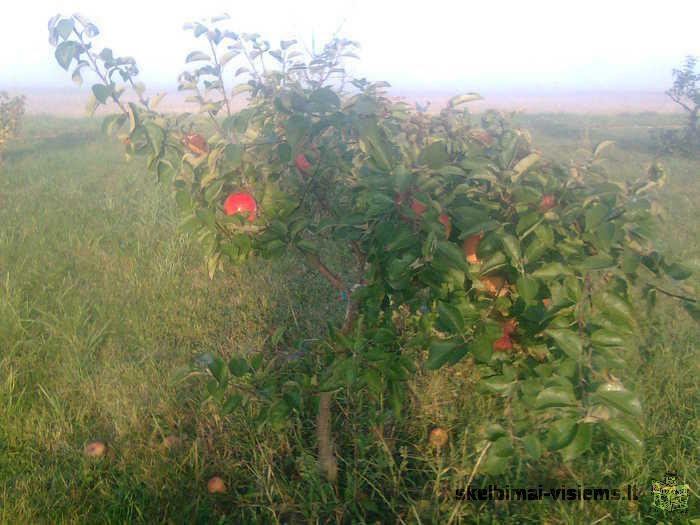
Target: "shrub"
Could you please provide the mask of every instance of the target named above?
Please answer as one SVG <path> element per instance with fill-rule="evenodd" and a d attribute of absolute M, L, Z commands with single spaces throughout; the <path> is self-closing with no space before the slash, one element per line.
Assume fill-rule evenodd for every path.
<path fill-rule="evenodd" d="M 22 118 L 24 114 L 25 104 L 25 96 L 16 96 L 11 98 L 7 92 L 0 91 L 0 161 L 2 158 L 2 154 L 7 142 L 16 137 L 20 129 Z"/>
<path fill-rule="evenodd" d="M 694 71 L 698 60 L 692 56 L 687 56 L 682 69 L 673 69 L 674 85 L 665 93 L 687 113 L 687 124 L 680 129 L 653 130 L 653 135 L 661 151 L 665 153 L 670 153 L 677 150 L 689 154 L 697 154 L 700 150 L 700 129 L 698 129 L 698 112 L 700 108 L 700 88 L 697 87 L 697 83 L 700 79 L 700 74 Z"/>
<path fill-rule="evenodd" d="M 688 270 L 654 250 L 651 192 L 665 182 L 665 170 L 657 162 L 635 182 L 613 182 L 606 177 L 601 160 L 612 142 L 598 143 L 584 163 L 562 166 L 546 160 L 532 146 L 529 133 L 513 126 L 506 116 L 491 110 L 476 121 L 464 106 L 479 95 L 456 95 L 439 114 L 426 114 L 387 96 L 388 83 L 349 78 L 342 64 L 355 57 L 356 42 L 336 37 L 317 54 L 307 55 L 292 39 L 275 46 L 257 34 L 237 33 L 221 27 L 226 16 L 185 26 L 209 51 L 192 51 L 185 60 L 191 67 L 180 75 L 178 89 L 200 107 L 198 113 L 168 114 L 156 110 L 162 96 L 146 97 L 135 60 L 93 47 L 98 28 L 80 15 L 50 20 L 49 29 L 57 61 L 79 83 L 88 69 L 100 80 L 92 86 L 94 106 L 114 101 L 120 112 L 104 119 L 104 131 L 119 134 L 128 156 L 141 156 L 159 181 L 170 185 L 182 216 L 182 228 L 199 238 L 210 275 L 251 256 L 275 257 L 294 252 L 348 299 L 344 324 L 329 327 L 327 339 L 298 358 L 263 366 L 261 354 L 210 359 L 208 391 L 225 413 L 244 409 L 261 424 L 283 429 L 304 398 L 318 394 L 318 441 L 320 466 L 331 481 L 337 476 L 332 437 L 332 394 L 343 388 L 352 395 L 367 395 L 397 420 L 404 416 L 405 382 L 414 374 L 452 366 L 469 355 L 478 371 L 482 393 L 503 398 L 504 413 L 494 415 L 486 436 L 490 444 L 481 469 L 493 475 L 503 471 L 515 456 L 537 460 L 545 450 L 569 460 L 588 451 L 594 439 L 642 448 L 639 426 L 640 402 L 621 380 L 627 367 L 622 353 L 633 346 L 643 313 L 631 298 L 638 290 L 652 308 L 657 292 L 677 296 L 664 282 L 688 278 Z M 330 268 L 323 246 L 351 253 L 338 269 Z M 234 112 L 232 98 L 247 96 L 247 106 Z M 126 88 L 133 90 L 138 101 L 126 101 Z M 679 296 L 692 312 L 695 299 Z M 235 193 L 235 204 L 223 208 L 228 196 Z"/>

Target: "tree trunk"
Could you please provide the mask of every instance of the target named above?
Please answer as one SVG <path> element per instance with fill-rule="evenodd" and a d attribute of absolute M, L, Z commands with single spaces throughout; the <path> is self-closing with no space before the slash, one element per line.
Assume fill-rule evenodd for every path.
<path fill-rule="evenodd" d="M 317 423 L 318 455 L 319 466 L 326 479 L 332 483 L 336 481 L 337 477 L 337 462 L 334 453 L 331 432 L 331 412 L 332 392 L 321 392 L 319 395 L 319 405 Z"/>

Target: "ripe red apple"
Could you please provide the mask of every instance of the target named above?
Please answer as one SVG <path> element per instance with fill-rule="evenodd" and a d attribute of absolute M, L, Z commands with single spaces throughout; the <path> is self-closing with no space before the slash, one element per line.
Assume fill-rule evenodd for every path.
<path fill-rule="evenodd" d="M 469 236 L 463 243 L 463 250 L 465 254 L 467 262 L 471 264 L 475 264 L 480 263 L 476 255 L 476 250 L 479 242 L 482 238 L 484 234 L 480 234 Z"/>
<path fill-rule="evenodd" d="M 247 220 L 252 222 L 256 216 L 257 207 L 255 199 L 249 193 L 240 191 L 230 194 L 227 198 L 224 204 L 224 211 L 226 215 L 232 215 L 243 212 L 248 212 Z"/>
<path fill-rule="evenodd" d="M 227 489 L 224 481 L 218 476 L 214 476 L 208 481 L 207 486 L 208 492 L 212 494 L 217 493 L 225 493 Z"/>
<path fill-rule="evenodd" d="M 302 173 L 307 174 L 312 167 L 311 163 L 307 159 L 302 153 L 299 153 L 296 158 L 295 161 L 297 167 Z"/>
<path fill-rule="evenodd" d="M 540 211 L 545 212 L 555 206 L 556 202 L 554 196 L 550 195 L 544 195 L 542 198 L 540 205 Z"/>
<path fill-rule="evenodd" d="M 515 331 L 517 326 L 517 322 L 515 319 L 511 318 L 506 321 L 501 325 L 502 331 L 502 335 L 504 336 L 508 336 L 512 335 Z"/>
<path fill-rule="evenodd" d="M 493 342 L 493 351 L 507 351 L 512 349 L 513 347 L 512 341 L 508 335 L 503 335 L 502 337 Z"/>
<path fill-rule="evenodd" d="M 427 208 L 425 205 L 418 201 L 412 198 L 411 201 L 411 208 L 415 214 L 419 217 L 422 215 Z"/>
<path fill-rule="evenodd" d="M 480 280 L 485 286 L 488 292 L 492 295 L 504 296 L 508 291 L 506 282 L 503 276 L 497 275 L 492 275 L 488 276 L 480 277 Z"/>
<path fill-rule="evenodd" d="M 451 232 L 451 226 L 449 216 L 445 214 L 441 214 L 438 218 L 440 223 L 444 225 L 446 237 L 450 238 L 449 237 Z"/>

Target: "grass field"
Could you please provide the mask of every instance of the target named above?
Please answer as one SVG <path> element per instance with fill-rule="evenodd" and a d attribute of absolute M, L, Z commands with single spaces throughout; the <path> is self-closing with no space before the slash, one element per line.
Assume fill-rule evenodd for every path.
<path fill-rule="evenodd" d="M 454 502 L 455 489 L 462 486 L 477 463 L 480 433 L 499 404 L 474 392 L 475 379 L 469 359 L 440 374 L 420 375 L 411 386 L 416 395 L 403 422 L 387 422 L 380 433 L 372 433 L 370 423 L 362 418 L 362 400 L 338 399 L 345 418 L 336 422 L 341 473 L 337 488 L 322 482 L 314 467 L 313 405 L 281 433 L 255 427 L 242 412 L 222 419 L 204 399 L 204 382 L 195 377 L 174 383 L 173 377 L 204 353 L 227 355 L 234 351 L 272 353 L 268 340 L 277 327 L 285 327 L 285 345 L 320 336 L 327 320 L 341 315 L 342 303 L 325 282 L 290 257 L 279 264 L 257 260 L 208 280 L 194 241 L 179 233 L 173 202 L 165 189 L 157 186 L 138 160 L 127 163 L 117 143 L 99 133 L 99 120 L 31 117 L 0 168 L 0 523 L 433 523 L 629 523 L 691 520 L 698 517 L 698 393 L 700 329 L 677 303 L 664 297 L 639 339 L 639 349 L 628 354 L 630 380 L 644 407 L 645 451 L 640 457 L 618 448 L 587 455 L 568 466 L 546 457 L 535 465 L 518 464 L 495 481 L 476 474 L 475 482 L 514 486 L 637 486 L 640 501 L 600 502 Z M 577 154 L 585 126 L 592 143 L 607 137 L 618 141 L 607 164 L 614 177 L 634 177 L 653 157 L 647 126 L 675 124 L 676 117 L 647 114 L 596 117 L 552 114 L 518 117 L 532 131 L 535 145 L 554 158 L 567 159 Z M 659 230 L 661 246 L 700 271 L 700 160 L 666 156 L 669 179 L 661 194 L 668 215 Z M 690 486 L 690 510 L 686 516 L 662 514 L 651 506 L 651 482 L 672 468 Z M 426 443 L 427 432 L 436 423 L 449 430 L 450 444 L 438 455 Z M 83 445 L 96 438 L 108 443 L 108 453 L 98 461 L 83 456 Z M 205 482 L 216 473 L 230 487 L 227 495 L 208 495 Z M 166 446 L 168 436 L 180 438 L 173 446 Z"/>

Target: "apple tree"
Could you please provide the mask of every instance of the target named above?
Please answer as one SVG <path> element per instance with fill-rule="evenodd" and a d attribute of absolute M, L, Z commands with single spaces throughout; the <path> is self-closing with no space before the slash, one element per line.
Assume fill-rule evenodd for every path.
<path fill-rule="evenodd" d="M 588 451 L 594 439 L 643 447 L 638 420 L 643 408 L 624 380 L 626 365 L 623 354 L 632 347 L 644 313 L 633 297 L 643 297 L 651 309 L 658 293 L 676 296 L 694 313 L 696 300 L 674 291 L 674 282 L 688 278 L 689 270 L 655 250 L 652 192 L 665 182 L 664 167 L 656 163 L 636 181 L 614 181 L 605 174 L 602 159 L 611 142 L 598 143 L 585 162 L 563 166 L 546 159 L 533 147 L 529 133 L 514 126 L 507 115 L 491 110 L 476 120 L 465 107 L 477 94 L 454 96 L 440 113 L 430 114 L 387 96 L 388 84 L 350 77 L 345 62 L 356 58 L 356 42 L 335 37 L 318 52 L 308 53 L 293 39 L 274 44 L 258 35 L 225 29 L 226 15 L 184 26 L 201 46 L 186 56 L 187 69 L 178 77 L 178 87 L 199 110 L 181 114 L 158 112 L 161 96 L 147 96 L 135 60 L 96 46 L 97 26 L 80 15 L 55 17 L 48 24 L 57 62 L 79 83 L 90 73 L 94 106 L 113 103 L 120 111 L 104 119 L 103 129 L 120 137 L 128 156 L 141 156 L 158 181 L 170 186 L 182 216 L 182 228 L 199 239 L 210 275 L 253 256 L 275 257 L 294 252 L 347 299 L 344 323 L 329 328 L 326 340 L 294 359 L 265 366 L 261 355 L 211 359 L 208 391 L 226 413 L 245 408 L 263 423 L 281 429 L 304 397 L 318 396 L 317 441 L 320 466 L 329 480 L 336 480 L 332 411 L 334 395 L 341 390 L 379 400 L 377 406 L 400 419 L 406 410 L 405 384 L 414 374 L 428 373 L 472 358 L 483 394 L 503 398 L 503 414 L 494 415 L 486 436 L 490 444 L 482 469 L 491 474 L 502 473 L 515 455 L 536 460 L 546 451 L 570 460 Z M 327 259 L 328 247 L 346 254 L 335 266 Z M 237 96 L 245 99 L 242 109 L 235 109 Z"/>

